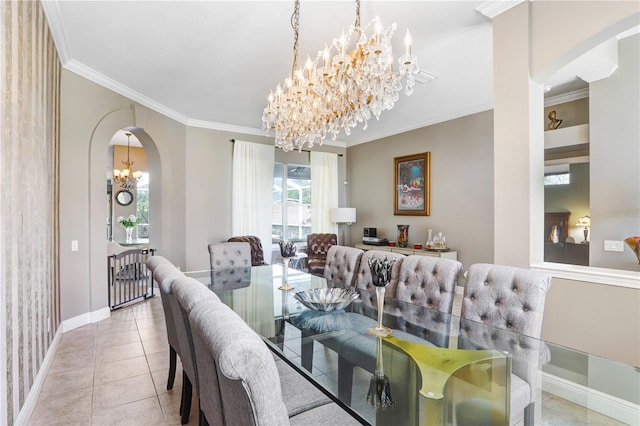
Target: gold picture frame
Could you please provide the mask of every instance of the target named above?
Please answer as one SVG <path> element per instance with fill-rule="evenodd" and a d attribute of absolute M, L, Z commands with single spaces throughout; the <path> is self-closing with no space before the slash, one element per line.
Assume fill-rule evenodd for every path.
<path fill-rule="evenodd" d="M 394 158 L 394 215 L 414 215 L 418 216 L 422 215 L 426 216 L 430 215 L 430 151 L 418 154 L 410 155 Z"/>

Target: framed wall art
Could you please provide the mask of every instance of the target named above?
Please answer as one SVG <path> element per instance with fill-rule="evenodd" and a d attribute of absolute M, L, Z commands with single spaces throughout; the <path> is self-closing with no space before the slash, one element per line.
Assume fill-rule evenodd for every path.
<path fill-rule="evenodd" d="M 423 153 L 399 157 L 394 158 L 394 215 L 430 215 L 430 152 Z"/>

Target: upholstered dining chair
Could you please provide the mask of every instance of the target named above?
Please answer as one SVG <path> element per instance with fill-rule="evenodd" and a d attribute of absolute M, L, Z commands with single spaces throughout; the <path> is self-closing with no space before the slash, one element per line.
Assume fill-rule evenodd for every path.
<path fill-rule="evenodd" d="M 247 242 L 224 242 L 220 243 L 208 244 L 208 249 L 210 256 L 210 267 L 213 271 L 238 268 L 251 267 L 252 265 L 252 257 L 250 244 Z"/>
<path fill-rule="evenodd" d="M 228 242 L 246 242 L 250 244 L 251 256 L 251 266 L 258 266 L 267 265 L 264 259 L 264 253 L 263 246 L 259 237 L 255 236 L 247 235 L 249 236 L 235 236 L 228 239 Z"/>
<path fill-rule="evenodd" d="M 146 262 L 147 268 L 151 271 L 154 281 L 158 284 L 164 315 L 167 334 L 167 338 L 169 345 L 169 369 L 166 389 L 169 390 L 173 388 L 175 378 L 177 362 L 177 356 L 180 356 L 180 348 L 174 320 L 169 300 L 171 291 L 171 285 L 173 281 L 184 275 L 181 271 L 165 258 L 161 256 L 152 256 Z"/>
<path fill-rule="evenodd" d="M 396 259 L 396 261 L 392 268 L 390 281 L 386 288 L 385 297 L 396 297 L 396 289 L 401 266 L 403 261 L 406 256 L 402 254 L 378 250 L 368 250 L 362 255 L 356 279 L 356 287 L 365 290 L 375 290 L 371 272 L 368 262 L 371 259 Z M 373 294 L 376 292 L 370 291 L 369 293 Z"/>
<path fill-rule="evenodd" d="M 361 258 L 364 252 L 363 250 L 351 247 L 333 245 L 328 249 L 324 271 L 324 276 L 329 286 L 340 287 L 355 286 L 356 277 Z"/>
<path fill-rule="evenodd" d="M 201 391 L 201 407 L 208 424 L 223 424 L 227 426 L 254 425 L 267 426 L 320 424 L 335 425 L 360 424 L 336 404 L 331 402 L 323 395 L 317 398 L 318 390 L 295 371 L 281 363 L 281 369 L 264 342 L 238 315 L 225 305 L 208 301 L 195 306 L 189 317 L 192 329 Z M 282 368 L 289 373 L 281 377 Z M 287 401 L 284 393 L 286 387 Z M 288 382 L 293 378 L 296 382 Z"/>
<path fill-rule="evenodd" d="M 197 371 L 197 366 L 195 360 L 192 335 L 190 325 L 188 318 L 189 312 L 200 302 L 207 300 L 219 300 L 215 294 L 198 281 L 189 277 L 183 276 L 174 280 L 171 286 L 171 295 L 169 299 L 176 328 L 180 349 L 183 373 L 183 384 L 180 411 L 182 424 L 188 423 L 190 414 L 193 391 L 193 386 L 198 392 Z"/>
<path fill-rule="evenodd" d="M 517 424 L 523 420 L 526 426 L 534 424 L 534 405 L 536 400 L 539 363 L 547 361 L 544 343 L 538 340 L 541 333 L 546 294 L 551 284 L 551 277 L 544 273 L 510 266 L 487 264 L 475 264 L 470 266 L 467 276 L 462 306 L 458 345 L 462 349 L 495 349 L 508 352 L 512 358 L 512 371 L 510 383 L 510 425 Z M 477 425 L 491 423 L 491 408 L 484 400 L 472 399 L 458 404 L 455 411 L 456 420 L 458 425 Z M 486 325 L 510 331 L 507 335 L 487 333 Z"/>
<path fill-rule="evenodd" d="M 456 260 L 417 255 L 410 255 L 402 260 L 396 287 L 395 297 L 400 300 L 424 306 L 430 309 L 451 314 L 454 296 L 458 278 L 462 270 L 462 263 Z"/>
<path fill-rule="evenodd" d="M 337 235 L 330 233 L 312 233 L 307 235 L 307 251 L 308 259 L 307 257 L 308 272 L 314 275 L 323 276 L 324 272 L 327 254 L 328 251 L 331 246 L 337 245 Z"/>

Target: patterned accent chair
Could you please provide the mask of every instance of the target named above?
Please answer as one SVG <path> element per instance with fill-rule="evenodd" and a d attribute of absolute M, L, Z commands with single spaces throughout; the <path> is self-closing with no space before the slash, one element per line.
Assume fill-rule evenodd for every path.
<path fill-rule="evenodd" d="M 337 245 L 337 235 L 329 233 L 313 233 L 307 235 L 307 240 L 308 270 L 310 274 L 324 276 L 324 272 L 327 254 L 328 251 L 331 246 Z"/>
<path fill-rule="evenodd" d="M 249 243 L 245 242 L 225 242 L 221 243 L 208 244 L 208 248 L 210 255 L 210 267 L 212 271 L 227 269 L 250 267 L 252 263 L 251 256 L 251 249 Z"/>
<path fill-rule="evenodd" d="M 462 349 L 495 349 L 508 352 L 512 357 L 512 364 L 510 406 L 510 424 L 520 424 L 524 419 L 524 425 L 534 425 L 534 407 L 537 391 L 539 363 L 548 361 L 548 348 L 539 339 L 541 332 L 546 294 L 551 284 L 551 276 L 540 272 L 508 266 L 488 264 L 474 264 L 469 267 L 462 306 L 458 346 Z M 459 403 L 456 408 L 456 417 L 458 425 L 477 425 L 490 420 L 491 408 L 485 401 L 474 399 Z M 495 336 L 487 332 L 485 324 L 512 332 L 507 335 Z"/>
<path fill-rule="evenodd" d="M 355 282 L 360 261 L 363 254 L 363 250 L 351 247 L 332 245 L 327 252 L 326 262 L 324 270 L 324 276 L 329 286 L 336 287 L 342 287 L 355 286 Z"/>
<path fill-rule="evenodd" d="M 228 239 L 228 242 L 246 242 L 250 244 L 251 254 L 251 266 L 258 266 L 267 265 L 264 259 L 264 253 L 262 244 L 260 239 L 256 236 L 236 236 Z"/>

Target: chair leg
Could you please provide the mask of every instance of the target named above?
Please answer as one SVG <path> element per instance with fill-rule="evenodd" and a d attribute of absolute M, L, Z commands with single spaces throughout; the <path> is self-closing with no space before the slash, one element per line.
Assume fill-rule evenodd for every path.
<path fill-rule="evenodd" d="M 187 424 L 189 420 L 190 411 L 191 407 L 192 393 L 192 385 L 188 377 L 184 371 L 183 374 L 183 384 L 182 391 L 181 412 L 180 410 L 181 418 L 181 424 Z"/>
<path fill-rule="evenodd" d="M 535 404 L 536 403 L 532 402 L 524 408 L 524 426 L 534 426 L 535 408 Z"/>
<path fill-rule="evenodd" d="M 171 390 L 173 387 L 176 371 L 177 358 L 177 354 L 175 350 L 171 345 L 170 347 L 170 366 L 168 375 L 167 386 L 167 390 Z"/>

